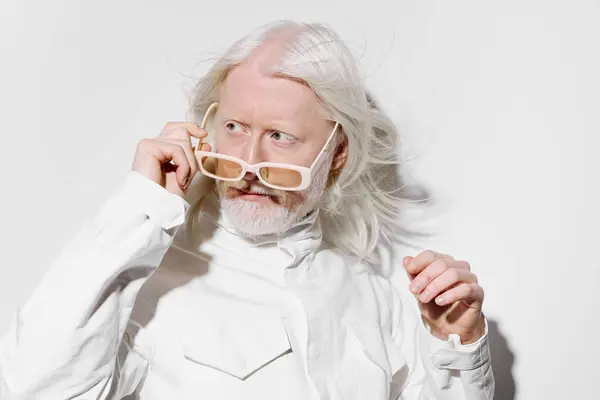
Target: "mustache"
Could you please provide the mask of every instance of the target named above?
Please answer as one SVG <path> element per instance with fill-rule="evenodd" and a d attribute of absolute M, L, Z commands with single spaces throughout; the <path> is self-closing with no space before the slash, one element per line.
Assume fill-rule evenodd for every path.
<path fill-rule="evenodd" d="M 222 181 L 223 189 L 225 191 L 230 188 L 236 189 L 246 193 L 265 195 L 280 197 L 283 197 L 283 193 L 279 190 L 269 188 L 263 185 L 258 182 L 252 182 L 244 181 L 232 182 Z"/>

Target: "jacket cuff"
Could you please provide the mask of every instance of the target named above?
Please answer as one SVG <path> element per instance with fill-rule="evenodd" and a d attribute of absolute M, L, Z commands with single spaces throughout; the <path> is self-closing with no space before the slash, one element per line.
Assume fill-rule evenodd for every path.
<path fill-rule="evenodd" d="M 186 200 L 179 196 L 170 192 L 144 175 L 134 170 L 130 170 L 126 176 L 124 185 L 122 189 L 126 199 L 131 199 L 132 206 L 140 207 L 147 214 L 149 219 L 154 221 L 157 225 L 166 230 L 170 229 L 185 222 L 187 212 L 190 208 L 190 204 Z"/>
<path fill-rule="evenodd" d="M 466 344 L 461 344 L 459 335 L 451 334 L 446 342 L 432 335 L 424 323 L 419 324 L 420 349 L 425 367 L 440 388 L 450 387 L 453 375 L 451 371 L 459 371 L 464 389 L 468 393 L 488 394 L 493 393 L 494 381 L 491 369 L 491 360 L 488 339 L 488 325 L 486 318 L 484 335 L 474 343 Z"/>
<path fill-rule="evenodd" d="M 421 333 L 429 338 L 423 340 L 429 342 L 429 354 L 432 362 L 437 369 L 459 370 L 463 371 L 476 369 L 489 362 L 490 358 L 488 342 L 488 324 L 487 319 L 484 319 L 485 323 L 484 335 L 475 342 L 468 344 L 462 344 L 459 335 L 455 334 L 450 334 L 447 342 L 436 337 L 424 326 L 424 332 Z"/>

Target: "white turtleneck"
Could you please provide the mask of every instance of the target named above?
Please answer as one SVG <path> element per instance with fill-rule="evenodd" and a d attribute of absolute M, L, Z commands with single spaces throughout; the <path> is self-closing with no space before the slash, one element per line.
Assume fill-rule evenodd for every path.
<path fill-rule="evenodd" d="M 200 399 L 283 399 L 296 400 L 371 399 L 490 399 L 494 389 L 486 336 L 472 345 L 461 345 L 454 334 L 447 342 L 434 338 L 425 329 L 413 308 L 401 302 L 398 293 L 388 280 L 352 263 L 322 243 L 318 212 L 314 212 L 284 234 L 250 238 L 237 233 L 230 222 L 219 213 L 215 198 L 208 197 L 200 213 L 189 214 L 195 225 L 184 224 L 190 204 L 136 172 L 131 170 L 123 187 L 114 194 L 63 250 L 27 303 L 17 313 L 8 335 L 0 342 L 0 377 L 3 399 Z"/>

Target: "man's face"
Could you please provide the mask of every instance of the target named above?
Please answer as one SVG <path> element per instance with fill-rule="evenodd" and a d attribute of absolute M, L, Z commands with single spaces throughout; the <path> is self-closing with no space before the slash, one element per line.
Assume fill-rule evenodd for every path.
<path fill-rule="evenodd" d="M 239 66 L 230 72 L 221 89 L 218 112 L 214 115 L 215 151 L 240 158 L 251 164 L 268 161 L 310 167 L 331 133 L 334 123 L 326 119 L 327 113 L 311 90 L 301 83 L 283 78 L 275 78 L 261 74 L 255 64 L 250 63 Z M 277 190 L 264 186 L 254 174 L 247 173 L 243 180 L 236 182 L 218 181 L 217 186 L 222 210 L 236 227 L 246 234 L 266 234 L 284 231 L 314 209 L 325 189 L 331 161 L 330 151 L 324 154 L 313 170 L 312 182 L 308 189 L 298 192 Z"/>

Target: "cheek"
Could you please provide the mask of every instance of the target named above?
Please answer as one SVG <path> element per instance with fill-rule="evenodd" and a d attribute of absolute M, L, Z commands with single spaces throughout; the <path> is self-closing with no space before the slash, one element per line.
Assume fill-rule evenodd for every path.
<path fill-rule="evenodd" d="M 235 137 L 226 133 L 219 132 L 216 136 L 215 141 L 215 147 L 214 151 L 221 154 L 237 157 L 239 158 L 244 147 L 246 142 L 248 142 L 248 138 L 243 136 L 239 137 Z"/>
<path fill-rule="evenodd" d="M 297 192 L 287 192 L 283 194 L 283 199 L 282 206 L 288 209 L 293 210 L 300 206 L 304 201 L 305 200 L 305 196 L 301 193 Z"/>
<path fill-rule="evenodd" d="M 235 195 L 232 190 L 228 190 L 232 187 L 236 187 L 235 186 L 233 182 L 222 181 L 218 181 L 215 186 L 216 188 L 217 194 L 222 198 L 231 198 L 235 197 Z"/>
<path fill-rule="evenodd" d="M 217 192 L 220 197 L 223 197 L 227 188 L 227 185 L 222 181 L 218 181 L 217 183 L 216 181 L 215 187 Z"/>

